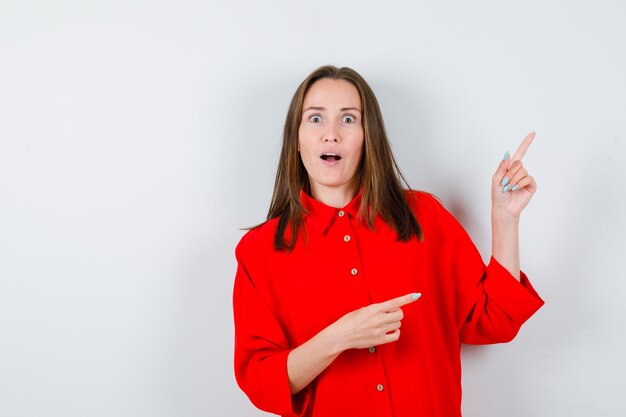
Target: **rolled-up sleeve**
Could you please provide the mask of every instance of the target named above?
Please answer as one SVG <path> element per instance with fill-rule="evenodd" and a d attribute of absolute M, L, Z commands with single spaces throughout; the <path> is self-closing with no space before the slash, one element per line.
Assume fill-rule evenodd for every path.
<path fill-rule="evenodd" d="M 460 341 L 469 344 L 484 344 L 509 342 L 517 335 L 521 327 L 544 303 L 531 284 L 525 273 L 521 272 L 519 281 L 492 256 L 486 267 L 479 252 L 470 237 L 460 224 L 440 203 L 436 202 L 439 221 L 441 255 L 443 260 L 441 267 L 446 277 L 452 282 L 455 315 Z"/>
<path fill-rule="evenodd" d="M 462 343 L 473 344 L 503 343 L 511 341 L 517 334 L 522 326 L 544 303 L 532 286 L 525 273 L 520 271 L 520 281 L 516 280 L 495 258 L 492 257 L 478 286 L 477 297 L 459 332 Z"/>
<path fill-rule="evenodd" d="M 296 395 L 291 395 L 287 371 L 287 358 L 291 349 L 279 322 L 261 296 L 249 271 L 246 267 L 246 258 L 250 255 L 238 246 L 236 252 L 238 263 L 233 292 L 233 307 L 235 328 L 234 366 L 237 383 L 255 406 L 262 410 L 283 416 L 301 416 L 305 411 L 311 396 L 311 389 L 307 387 Z"/>

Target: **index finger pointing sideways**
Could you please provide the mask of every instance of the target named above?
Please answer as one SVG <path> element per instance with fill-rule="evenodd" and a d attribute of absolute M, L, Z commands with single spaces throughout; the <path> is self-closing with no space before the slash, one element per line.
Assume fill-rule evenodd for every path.
<path fill-rule="evenodd" d="M 534 139 L 535 135 L 535 132 L 532 132 L 526 136 L 511 159 L 511 162 L 517 160 L 521 160 L 523 156 L 524 156 L 530 145 Z"/>
<path fill-rule="evenodd" d="M 413 302 L 417 300 L 417 299 L 421 297 L 421 293 L 412 293 L 388 300 L 379 304 L 380 308 L 384 311 L 390 311 L 396 309 Z"/>

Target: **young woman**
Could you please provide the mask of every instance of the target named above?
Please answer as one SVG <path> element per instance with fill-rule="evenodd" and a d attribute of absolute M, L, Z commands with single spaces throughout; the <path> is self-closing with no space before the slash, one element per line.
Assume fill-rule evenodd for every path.
<path fill-rule="evenodd" d="M 511 159 L 507 151 L 492 180 L 492 256 L 487 267 L 464 229 L 432 194 L 402 188 L 402 177 L 391 152 L 377 100 L 365 80 L 353 69 L 324 66 L 311 73 L 296 90 L 288 111 L 273 196 L 266 222 L 246 233 L 235 250 L 238 263 L 233 296 L 235 328 L 235 376 L 240 387 L 259 409 L 284 416 L 358 417 L 461 416 L 460 343 L 483 344 L 511 341 L 522 325 L 543 303 L 519 267 L 518 230 L 520 214 L 536 190 L 536 184 L 520 162 L 535 134 L 529 135 Z"/>

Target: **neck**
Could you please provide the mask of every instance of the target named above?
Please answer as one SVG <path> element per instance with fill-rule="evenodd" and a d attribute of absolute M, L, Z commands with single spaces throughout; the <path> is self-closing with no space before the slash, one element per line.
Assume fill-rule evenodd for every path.
<path fill-rule="evenodd" d="M 348 184 L 338 187 L 327 187 L 313 183 L 311 185 L 311 194 L 314 199 L 328 206 L 338 208 L 343 208 L 354 198 L 355 192 L 352 184 Z"/>

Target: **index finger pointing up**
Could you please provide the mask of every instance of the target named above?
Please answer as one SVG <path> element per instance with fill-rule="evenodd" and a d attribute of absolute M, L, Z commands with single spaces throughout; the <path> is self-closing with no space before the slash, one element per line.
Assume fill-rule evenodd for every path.
<path fill-rule="evenodd" d="M 379 305 L 383 311 L 391 311 L 401 307 L 414 301 L 418 299 L 421 295 L 421 293 L 411 293 L 399 297 L 388 300 L 379 304 Z"/>
<path fill-rule="evenodd" d="M 528 148 L 532 142 L 535 136 L 535 132 L 530 132 L 532 133 L 528 134 L 519 147 L 513 156 L 511 160 L 511 162 L 517 160 L 521 160 L 522 158 L 525 154 Z"/>

